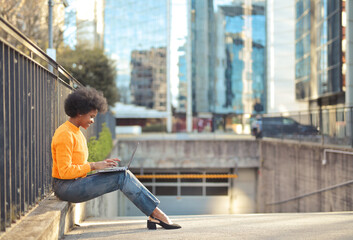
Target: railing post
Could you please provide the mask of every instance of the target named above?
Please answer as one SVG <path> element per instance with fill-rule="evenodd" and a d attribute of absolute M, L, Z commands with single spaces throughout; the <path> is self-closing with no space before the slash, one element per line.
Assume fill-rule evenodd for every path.
<path fill-rule="evenodd" d="M 319 121 L 321 136 L 321 144 L 324 145 L 324 141 L 323 126 L 323 121 L 322 108 L 320 104 L 319 111 Z"/>
<path fill-rule="evenodd" d="M 6 225 L 6 196 L 6 180 L 5 176 L 6 172 L 5 153 L 5 129 L 4 125 L 5 107 L 6 102 L 5 99 L 5 86 L 4 81 L 0 81 L 0 231 L 5 231 Z M 3 80 L 4 78 L 4 69 L 5 65 L 4 61 L 1 61 L 0 72 L 0 76 Z M 0 44 L 0 55 L 1 59 L 4 59 L 4 45 L 1 41 Z"/>

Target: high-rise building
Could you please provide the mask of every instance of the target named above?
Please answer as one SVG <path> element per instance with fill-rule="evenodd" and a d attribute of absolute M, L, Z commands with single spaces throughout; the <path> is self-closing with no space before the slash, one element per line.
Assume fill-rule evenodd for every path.
<path fill-rule="evenodd" d="M 255 114 L 254 105 L 259 105 L 258 112 L 266 112 L 266 66 L 265 62 L 266 56 L 266 25 L 265 0 L 209 0 L 205 1 L 189 0 L 191 10 L 188 41 L 191 41 L 187 50 L 191 52 L 191 60 L 187 61 L 190 71 L 191 84 L 186 87 L 191 89 L 191 96 L 186 99 L 192 99 L 192 110 L 194 117 L 198 117 L 197 124 L 204 125 L 205 121 L 213 121 L 213 129 L 218 128 L 217 121 L 223 126 L 225 122 L 233 122 L 232 117 L 236 114 Z M 229 115 L 230 121 L 226 119 Z"/>
<path fill-rule="evenodd" d="M 254 113 L 254 104 L 261 104 L 265 111 L 266 103 L 266 86 L 265 63 L 266 53 L 265 49 L 266 45 L 266 36 L 265 27 L 266 23 L 265 10 L 265 1 L 244 0 L 218 6 L 216 32 L 217 39 L 216 44 L 217 52 L 215 85 L 214 90 L 214 112 L 220 114 L 226 114 L 233 113 L 240 114 L 245 113 L 250 114 Z"/>
<path fill-rule="evenodd" d="M 266 49 L 267 55 L 266 63 L 267 73 L 267 113 L 289 112 L 293 111 L 306 110 L 309 105 L 305 102 L 296 100 L 295 91 L 295 7 L 295 0 L 266 0 L 266 21 L 267 45 Z"/>
<path fill-rule="evenodd" d="M 194 113 L 211 113 L 212 109 L 211 108 L 213 99 L 212 96 L 212 87 L 214 80 L 215 41 L 214 32 L 214 15 L 213 0 L 207 0 L 203 1 L 191 0 L 191 36 L 189 36 L 189 42 L 191 39 L 191 65 L 192 70 L 191 74 L 192 80 L 192 109 Z"/>
<path fill-rule="evenodd" d="M 296 96 L 297 100 L 304 100 L 309 102 L 310 107 L 337 104 L 344 104 L 345 100 L 345 74 L 346 69 L 345 62 L 345 11 L 345 0 L 296 0 L 296 11 L 295 58 Z"/>
<path fill-rule="evenodd" d="M 88 46 L 92 48 L 95 47 L 99 47 L 103 48 L 104 24 L 104 0 L 75 0 L 76 8 L 76 34 L 77 44 L 82 44 Z"/>
<path fill-rule="evenodd" d="M 176 112 L 186 113 L 187 103 L 187 70 L 186 51 L 185 46 L 181 46 L 178 50 L 179 54 L 178 61 L 178 70 L 179 68 L 178 75 L 179 82 L 178 87 L 178 94 L 177 101 Z"/>
<path fill-rule="evenodd" d="M 141 106 L 158 110 L 165 111 L 166 109 L 166 48 L 160 48 L 156 49 L 152 48 L 151 50 L 136 50 L 131 53 L 131 82 L 130 86 L 132 98 L 132 103 Z"/>
<path fill-rule="evenodd" d="M 117 69 L 117 84 L 121 98 L 120 101 L 126 103 L 134 103 L 161 110 L 165 110 L 167 105 L 167 55 L 166 51 L 168 42 L 168 2 L 165 0 L 160 1 L 150 0 L 143 1 L 137 0 L 105 0 L 105 24 L 104 47 L 107 54 L 116 61 Z M 150 96 L 148 102 L 141 101 L 147 98 L 147 93 L 151 95 L 153 91 L 153 96 Z M 144 93 L 140 86 L 145 86 Z M 144 66 L 137 66 L 143 62 Z"/>

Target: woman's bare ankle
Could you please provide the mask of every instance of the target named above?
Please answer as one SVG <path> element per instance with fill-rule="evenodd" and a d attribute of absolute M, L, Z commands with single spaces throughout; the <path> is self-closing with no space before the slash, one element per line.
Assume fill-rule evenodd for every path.
<path fill-rule="evenodd" d="M 172 222 L 166 214 L 161 210 L 158 207 L 152 212 L 151 217 L 152 217 L 156 218 L 168 224 L 173 224 Z"/>

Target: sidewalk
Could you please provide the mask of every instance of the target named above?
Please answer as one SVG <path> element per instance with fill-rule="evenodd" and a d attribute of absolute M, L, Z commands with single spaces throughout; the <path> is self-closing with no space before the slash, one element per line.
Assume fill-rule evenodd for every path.
<path fill-rule="evenodd" d="M 185 216 L 175 216 L 171 218 L 183 228 L 178 230 L 166 230 L 159 228 L 156 230 L 148 230 L 146 227 L 146 218 L 142 217 L 123 217 L 109 220 L 95 219 L 89 219 L 84 222 L 65 235 L 63 239 L 67 240 L 76 239 L 149 239 L 157 240 L 168 239 L 208 239 L 212 240 L 229 239 L 313 239 L 353 239 L 353 212 L 339 212 L 335 213 L 300 213 L 266 214 L 223 215 Z"/>

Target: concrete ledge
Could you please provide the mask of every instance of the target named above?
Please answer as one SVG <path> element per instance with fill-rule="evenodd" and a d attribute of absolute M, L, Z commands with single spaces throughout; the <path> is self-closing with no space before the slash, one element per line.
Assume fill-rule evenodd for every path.
<path fill-rule="evenodd" d="M 41 201 L 35 209 L 22 219 L 14 226 L 0 236 L 0 240 L 11 240 L 13 239 L 20 240 L 18 239 L 43 240 L 59 239 L 72 228 L 75 222 L 81 221 L 84 217 L 84 211 L 80 210 L 85 208 L 80 206 L 82 204 L 74 204 L 62 201 L 58 199 L 52 194 L 51 196 Z"/>

